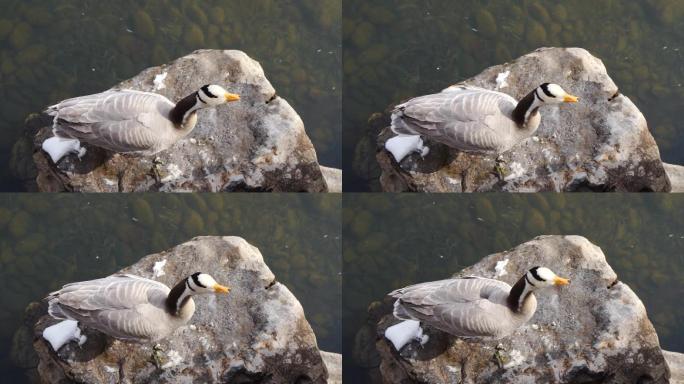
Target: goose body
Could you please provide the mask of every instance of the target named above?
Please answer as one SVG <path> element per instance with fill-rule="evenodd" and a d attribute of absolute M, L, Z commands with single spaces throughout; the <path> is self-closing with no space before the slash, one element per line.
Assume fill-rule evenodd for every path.
<path fill-rule="evenodd" d="M 201 273 L 196 273 L 182 280 L 172 289 L 159 282 L 137 276 L 126 274 L 119 274 L 100 279 L 67 284 L 61 289 L 50 294 L 47 298 L 49 305 L 48 313 L 55 318 L 76 320 L 83 325 L 93 328 L 118 339 L 140 342 L 155 342 L 168 336 L 177 328 L 187 323 L 194 314 L 195 304 L 191 295 L 213 293 L 227 293 L 229 289 L 216 283 L 211 276 Z"/>
<path fill-rule="evenodd" d="M 231 101 L 239 100 L 239 96 L 227 92 L 218 85 L 206 85 L 175 104 L 160 94 L 130 90 L 112 90 L 96 94 L 68 99 L 49 107 L 45 112 L 53 118 L 53 129 L 54 137 L 47 140 L 42 146 L 53 158 L 55 162 L 59 161 L 58 155 L 53 155 L 52 146 L 58 142 L 85 142 L 118 153 L 132 153 L 144 155 L 152 155 L 169 148 L 177 141 L 190 133 L 196 125 L 198 110 L 219 105 Z"/>
<path fill-rule="evenodd" d="M 533 292 L 538 289 L 551 286 L 569 284 L 568 280 L 559 277 L 547 268 L 533 267 L 512 287 L 504 282 L 492 279 L 477 277 L 455 278 L 413 285 L 393 291 L 389 295 L 396 299 L 394 306 L 394 316 L 403 320 L 415 320 L 453 335 L 466 338 L 499 338 L 507 336 L 532 318 L 538 305 Z"/>
<path fill-rule="evenodd" d="M 500 154 L 509 150 L 519 142 L 533 135 L 542 120 L 538 109 L 545 104 L 556 104 L 564 102 L 577 102 L 577 97 L 568 94 L 558 85 L 545 83 L 535 89 L 519 102 L 507 94 L 472 86 L 460 85 L 450 87 L 439 93 L 418 97 L 396 106 L 392 113 L 391 129 L 398 135 L 417 135 L 434 140 L 461 151 L 480 153 L 489 153 Z"/>

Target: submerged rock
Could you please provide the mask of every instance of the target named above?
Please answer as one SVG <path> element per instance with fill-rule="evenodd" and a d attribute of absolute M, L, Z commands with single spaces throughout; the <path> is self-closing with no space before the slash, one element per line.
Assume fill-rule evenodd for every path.
<path fill-rule="evenodd" d="M 481 383 L 485 382 L 568 383 L 600 382 L 605 383 L 667 383 L 670 374 L 654 328 L 648 318 L 644 305 L 630 288 L 620 280 L 606 261 L 602 250 L 580 236 L 541 236 L 508 251 L 488 256 L 478 263 L 459 272 L 457 276 L 474 275 L 499 279 L 513 285 L 520 276 L 532 266 L 542 265 L 572 280 L 571 284 L 556 290 L 548 289 L 535 295 L 538 301 L 537 311 L 532 319 L 509 336 L 501 339 L 480 342 L 457 338 L 427 327 L 430 338 L 427 344 L 411 343 L 398 352 L 383 336 L 385 328 L 398 322 L 391 313 L 390 300 L 385 300 L 384 315 L 378 315 L 376 347 L 381 359 L 380 369 L 385 383 Z M 495 277 L 497 261 L 509 260 L 505 267 L 506 273 Z"/>
<path fill-rule="evenodd" d="M 506 80 L 508 85 L 499 90 L 519 100 L 543 82 L 555 82 L 571 93 L 579 96 L 580 102 L 572 105 L 548 106 L 541 109 L 542 121 L 535 137 L 523 141 L 502 155 L 509 169 L 502 181 L 495 171 L 495 157 L 462 153 L 437 143 L 425 142 L 432 150 L 423 160 L 417 153 L 408 157 L 398 164 L 384 148 L 384 143 L 392 135 L 388 127 L 379 135 L 379 151 L 376 156 L 382 170 L 380 181 L 385 191 L 461 192 L 490 191 L 531 192 L 546 191 L 670 191 L 670 185 L 661 160 L 659 150 L 648 128 L 645 118 L 631 100 L 622 94 L 609 76 L 603 63 L 584 49 L 574 48 L 542 48 L 509 63 L 492 67 L 463 83 L 490 89 L 497 89 L 496 77 L 501 73 L 511 71 Z"/>
<path fill-rule="evenodd" d="M 40 148 L 41 143 L 51 135 L 50 127 L 44 126 L 35 137 L 33 158 L 38 170 L 37 184 L 40 191 L 118 192 L 147 191 L 290 191 L 323 192 L 327 189 L 312 143 L 306 134 L 302 120 L 285 100 L 277 96 L 259 64 L 240 51 L 200 50 L 165 65 L 148 69 L 114 87 L 161 93 L 173 101 L 178 101 L 203 85 L 211 83 L 222 84 L 230 91 L 241 95 L 241 101 L 198 112 L 198 124 L 192 132 L 169 149 L 158 154 L 161 164 L 155 166 L 153 157 L 113 154 L 102 149 L 86 145 L 88 152 L 80 161 L 74 156 L 69 156 L 55 165 Z M 156 76 L 166 74 L 162 84 L 154 81 Z"/>
<path fill-rule="evenodd" d="M 121 272 L 152 278 L 171 286 L 194 271 L 208 271 L 219 281 L 231 287 L 231 292 L 224 297 L 202 296 L 195 298 L 196 312 L 188 324 L 178 329 L 169 337 L 159 342 L 162 348 L 162 368 L 158 368 L 152 360 L 152 345 L 127 343 L 107 338 L 92 330 L 86 330 L 88 341 L 81 347 L 71 342 L 55 353 L 49 343 L 41 337 L 43 329 L 57 321 L 46 314 L 34 326 L 34 346 L 40 361 L 38 369 L 43 382 L 115 383 L 124 382 L 139 383 L 224 382 L 247 383 L 325 383 L 328 376 L 322 355 L 317 346 L 316 339 L 299 302 L 283 284 L 279 283 L 264 262 L 260 252 L 240 237 L 198 237 L 167 251 L 147 256 Z M 163 276 L 153 277 L 154 263 L 166 260 Z M 337 365 L 335 356 L 325 356 L 332 366 Z M 44 314 L 46 309 L 44 304 L 41 308 Z"/>

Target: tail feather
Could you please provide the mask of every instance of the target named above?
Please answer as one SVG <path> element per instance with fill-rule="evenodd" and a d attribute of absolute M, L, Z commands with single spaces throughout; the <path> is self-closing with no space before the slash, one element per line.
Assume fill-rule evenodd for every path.
<path fill-rule="evenodd" d="M 415 320 L 415 319 L 406 309 L 402 304 L 400 299 L 399 299 L 395 301 L 393 310 L 393 314 L 397 319 L 406 320 Z"/>
<path fill-rule="evenodd" d="M 420 133 L 418 133 L 412 129 L 410 127 L 404 120 L 403 105 L 399 105 L 392 113 L 391 120 L 391 129 L 395 134 L 402 135 L 416 135 Z"/>

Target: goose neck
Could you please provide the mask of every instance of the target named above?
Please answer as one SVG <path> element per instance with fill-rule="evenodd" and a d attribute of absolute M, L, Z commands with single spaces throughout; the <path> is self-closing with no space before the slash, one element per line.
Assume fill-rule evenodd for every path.
<path fill-rule="evenodd" d="M 539 108 L 541 107 L 542 103 L 541 99 L 537 94 L 537 89 L 535 89 L 519 101 L 512 113 L 512 117 L 514 121 L 520 129 L 527 131 L 531 134 L 538 128 L 540 120 Z"/>
<path fill-rule="evenodd" d="M 511 289 L 507 301 L 508 306 L 513 312 L 526 315 L 530 315 L 536 310 L 536 299 L 533 294 L 533 285 L 529 281 L 526 274 L 520 278 L 516 284 Z"/>
<path fill-rule="evenodd" d="M 189 284 L 187 279 L 184 279 L 174 286 L 169 293 L 165 302 L 166 309 L 169 314 L 176 317 L 180 317 L 187 320 L 191 317 L 194 312 L 194 302 L 192 299 L 193 291 Z"/>
<path fill-rule="evenodd" d="M 169 116 L 172 123 L 179 129 L 188 132 L 193 129 L 196 123 L 197 117 L 196 115 L 197 111 L 201 106 L 196 92 L 187 96 L 178 102 L 171 110 Z"/>

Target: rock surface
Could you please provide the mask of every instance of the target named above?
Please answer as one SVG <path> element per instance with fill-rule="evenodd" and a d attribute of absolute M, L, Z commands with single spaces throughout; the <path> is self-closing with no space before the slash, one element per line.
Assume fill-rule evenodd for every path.
<path fill-rule="evenodd" d="M 342 384 L 342 355 L 337 353 L 321 352 L 322 357 L 328 372 L 328 377 L 327 384 Z"/>
<path fill-rule="evenodd" d="M 670 181 L 671 187 L 671 192 L 676 193 L 680 193 L 684 192 L 684 166 L 664 163 L 664 167 Z"/>
<path fill-rule="evenodd" d="M 106 338 L 93 330 L 86 330 L 88 341 L 80 348 L 74 343 L 67 344 L 56 353 L 40 335 L 45 327 L 56 321 L 45 314 L 34 327 L 34 347 L 39 357 L 38 371 L 45 383 L 57 383 L 66 378 L 81 383 L 149 383 L 233 382 L 238 383 L 325 383 L 328 375 L 313 332 L 305 318 L 301 305 L 288 289 L 276 280 L 257 249 L 239 237 L 199 237 L 164 252 L 147 256 L 132 266 L 125 268 L 122 272 L 153 278 L 170 286 L 195 271 L 209 271 L 217 280 L 233 288 L 227 296 L 204 296 L 195 298 L 197 309 L 189 324 L 176 330 L 174 334 L 160 342 L 163 349 L 163 369 L 158 369 L 151 360 L 152 345 L 126 343 Z M 153 264 L 166 259 L 162 277 L 153 277 Z M 45 313 L 45 304 L 40 309 Z"/>
<path fill-rule="evenodd" d="M 326 182 L 328 192 L 337 193 L 342 193 L 342 181 L 343 177 L 342 174 L 342 170 L 334 168 L 327 167 L 321 166 L 321 170 L 324 178 Z"/>
<path fill-rule="evenodd" d="M 684 384 L 684 354 L 675 352 L 663 351 L 664 356 L 668 364 L 671 373 L 670 384 Z"/>
<path fill-rule="evenodd" d="M 606 261 L 602 251 L 582 236 L 541 236 L 508 251 L 488 256 L 478 263 L 458 273 L 459 276 L 474 275 L 499 279 L 512 285 L 530 266 L 543 265 L 572 280 L 571 286 L 548 289 L 537 294 L 538 306 L 534 317 L 510 336 L 497 340 L 478 342 L 459 339 L 429 328 L 430 341 L 422 347 L 416 342 L 409 344 L 398 353 L 383 334 L 387 327 L 398 322 L 391 314 L 391 300 L 386 300 L 385 311 L 377 326 L 377 349 L 381 358 L 380 370 L 385 383 L 481 383 L 485 382 L 566 383 L 667 383 L 670 375 L 654 329 L 639 298 L 627 285 L 621 282 Z M 496 276 L 495 268 L 497 261 L 507 260 L 505 271 Z M 496 358 L 497 346 L 502 347 L 500 363 Z"/>
<path fill-rule="evenodd" d="M 541 109 L 542 121 L 535 138 L 525 140 L 503 155 L 509 169 L 507 176 L 501 181 L 495 172 L 495 157 L 460 153 L 441 144 L 426 142 L 432 152 L 423 160 L 416 154 L 406 157 L 399 166 L 384 148 L 384 142 L 393 135 L 387 127 L 379 136 L 377 159 L 382 170 L 380 181 L 384 191 L 458 192 L 493 191 L 527 192 L 548 191 L 669 191 L 670 187 L 656 143 L 649 131 L 645 118 L 629 98 L 619 93 L 618 88 L 609 76 L 603 63 L 584 49 L 574 48 L 541 48 L 512 62 L 492 67 L 463 83 L 504 92 L 519 100 L 542 82 L 553 82 L 559 84 L 568 92 L 580 97 L 580 103 L 571 105 L 548 106 Z M 507 71 L 511 71 L 503 88 L 497 88 L 496 75 Z"/>
<path fill-rule="evenodd" d="M 160 93 L 175 102 L 208 83 L 223 84 L 228 91 L 241 94 L 241 101 L 198 112 L 198 124 L 192 132 L 169 149 L 157 154 L 162 163 L 158 176 L 153 170 L 153 157 L 138 157 L 130 155 L 113 154 L 95 147 L 87 146 L 88 154 L 80 161 L 72 155 L 55 165 L 40 148 L 40 144 L 51 135 L 50 127 L 41 128 L 34 141 L 34 161 L 38 169 L 37 183 L 40 191 L 121 192 L 144 191 L 289 191 L 325 192 L 326 187 L 313 146 L 305 131 L 303 122 L 288 102 L 277 96 L 276 92 L 265 76 L 261 65 L 239 50 L 199 50 L 165 65 L 147 69 L 136 76 L 113 87 Z M 166 74 L 163 83 L 155 82 L 155 76 Z"/>

